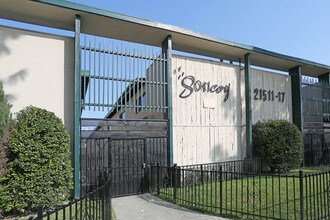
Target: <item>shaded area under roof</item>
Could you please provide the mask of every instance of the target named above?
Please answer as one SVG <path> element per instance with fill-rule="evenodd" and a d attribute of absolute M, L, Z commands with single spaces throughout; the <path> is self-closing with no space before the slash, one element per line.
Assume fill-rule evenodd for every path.
<path fill-rule="evenodd" d="M 0 17 L 7 19 L 45 26 L 73 31 L 75 15 L 78 14 L 81 16 L 81 29 L 83 33 L 99 36 L 123 40 L 156 46 L 160 46 L 166 36 L 171 35 L 173 39 L 173 49 L 180 51 L 218 58 L 235 61 L 243 60 L 244 54 L 251 53 L 251 64 L 257 66 L 283 71 L 287 71 L 292 68 L 300 65 L 304 75 L 315 77 L 330 72 L 330 66 L 310 61 L 265 50 L 260 48 L 237 43 L 220 39 L 189 30 L 174 26 L 120 14 L 84 5 L 62 0 L 1 0 L 0 5 Z"/>

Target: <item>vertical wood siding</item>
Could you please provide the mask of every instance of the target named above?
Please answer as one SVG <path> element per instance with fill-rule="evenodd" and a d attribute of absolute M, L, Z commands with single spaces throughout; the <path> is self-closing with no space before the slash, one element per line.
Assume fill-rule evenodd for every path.
<path fill-rule="evenodd" d="M 174 153 L 174 162 L 180 165 L 239 159 L 241 154 L 242 149 L 238 149 L 241 145 L 242 116 L 241 99 L 241 72 L 239 67 L 216 62 L 178 56 L 174 56 L 173 61 L 173 115 Z M 225 94 L 222 90 L 220 94 L 200 91 L 194 92 L 188 97 L 183 99 L 178 96 L 184 89 L 181 84 L 181 80 L 187 75 L 191 75 L 195 77 L 195 81 L 199 80 L 203 83 L 204 81 L 209 82 L 211 86 L 216 84 L 224 86 L 230 83 L 229 98 L 225 101 Z"/>
<path fill-rule="evenodd" d="M 291 80 L 290 76 L 286 75 L 278 74 L 267 71 L 252 69 L 251 80 L 252 84 L 251 88 L 252 102 L 252 120 L 253 124 L 254 124 L 265 119 L 284 119 L 292 122 L 292 107 L 291 84 Z M 260 89 L 266 90 L 266 101 L 260 100 Z M 284 99 L 279 100 L 278 96 L 278 92 L 284 92 Z M 255 89 L 258 89 L 257 100 L 255 100 Z M 270 91 L 271 96 L 272 96 L 271 92 L 274 91 L 274 97 L 268 97 Z"/>
<path fill-rule="evenodd" d="M 246 155 L 245 142 L 246 129 L 245 124 L 245 86 L 244 71 L 241 71 L 239 66 L 219 62 L 175 55 L 173 58 L 173 71 L 172 75 L 173 85 L 173 136 L 174 162 L 180 165 L 214 162 L 239 159 L 243 159 Z M 252 94 L 253 124 L 259 120 L 272 118 L 281 119 L 292 121 L 291 88 L 290 76 L 252 69 Z M 200 91 L 192 93 L 189 97 L 185 98 L 178 97 L 184 89 L 181 83 L 182 79 L 189 75 L 194 76 L 195 80 L 210 82 L 210 85 L 220 85 L 224 86 L 230 83 L 229 98 L 224 102 L 225 96 L 223 90 L 220 94 Z M 254 100 L 254 89 L 257 89 L 274 91 L 274 96 L 274 101 Z M 278 92 L 285 92 L 284 101 L 279 102 L 275 97 Z"/>

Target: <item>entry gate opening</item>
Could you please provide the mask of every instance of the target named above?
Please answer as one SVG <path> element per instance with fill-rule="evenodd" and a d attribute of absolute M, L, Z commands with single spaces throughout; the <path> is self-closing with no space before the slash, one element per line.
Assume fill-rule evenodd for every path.
<path fill-rule="evenodd" d="M 117 120 L 105 119 L 101 120 L 95 119 L 81 119 L 81 155 L 80 159 L 81 167 L 81 194 L 83 195 L 95 189 L 102 184 L 107 173 L 111 170 L 112 176 L 112 197 L 136 194 L 146 192 L 148 188 L 148 165 L 159 163 L 167 166 L 169 153 L 167 146 L 167 120 Z"/>
<path fill-rule="evenodd" d="M 167 80 L 167 64 L 166 53 L 161 48 L 87 35 L 83 35 L 81 42 L 81 96 L 82 118 L 93 117 L 102 117 L 102 119 L 81 119 L 80 176 L 81 196 L 94 189 L 101 183 L 104 175 L 111 170 L 112 176 L 112 196 L 120 196 L 141 193 L 145 192 L 147 185 L 147 166 L 153 163 L 168 165 L 169 158 L 168 129 L 168 121 Z"/>

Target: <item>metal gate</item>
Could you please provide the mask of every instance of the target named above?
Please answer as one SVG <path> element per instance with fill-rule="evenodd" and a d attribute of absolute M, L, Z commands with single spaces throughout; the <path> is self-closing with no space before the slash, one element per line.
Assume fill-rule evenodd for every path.
<path fill-rule="evenodd" d="M 81 123 L 81 194 L 83 195 L 97 188 L 98 185 L 102 184 L 105 175 L 111 168 L 112 176 L 112 197 L 144 193 L 148 188 L 148 177 L 147 173 L 148 165 L 158 163 L 168 166 L 168 159 L 167 128 L 168 124 L 166 120 L 115 120 L 105 119 L 101 120 L 95 119 L 83 119 Z"/>
<path fill-rule="evenodd" d="M 330 87 L 328 83 L 322 82 L 308 78 L 303 78 L 302 95 L 303 106 L 304 128 L 304 162 L 306 166 L 330 165 L 330 160 L 329 156 L 330 148 Z"/>

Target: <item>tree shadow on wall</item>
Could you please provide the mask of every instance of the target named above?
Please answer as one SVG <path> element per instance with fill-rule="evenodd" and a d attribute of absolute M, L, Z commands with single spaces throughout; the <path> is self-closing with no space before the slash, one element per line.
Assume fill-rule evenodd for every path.
<path fill-rule="evenodd" d="M 10 48 L 8 45 L 8 41 L 18 39 L 21 35 L 10 29 L 6 30 L 5 28 L 2 30 L 0 30 L 0 58 L 4 56 L 7 56 L 11 54 Z M 24 68 L 4 78 L 0 78 L 4 85 L 15 85 L 20 82 L 25 80 L 28 74 L 28 70 Z M 6 93 L 9 102 L 13 102 L 16 98 L 15 95 L 9 93 L 9 94 Z M 0 75 L 2 75 L 1 72 Z"/>
<path fill-rule="evenodd" d="M 16 39 L 20 37 L 20 34 L 14 32 L 10 30 L 8 31 L 0 30 L 0 57 L 6 55 L 10 55 L 11 52 L 8 46 L 6 45 L 8 40 L 11 40 Z"/>

